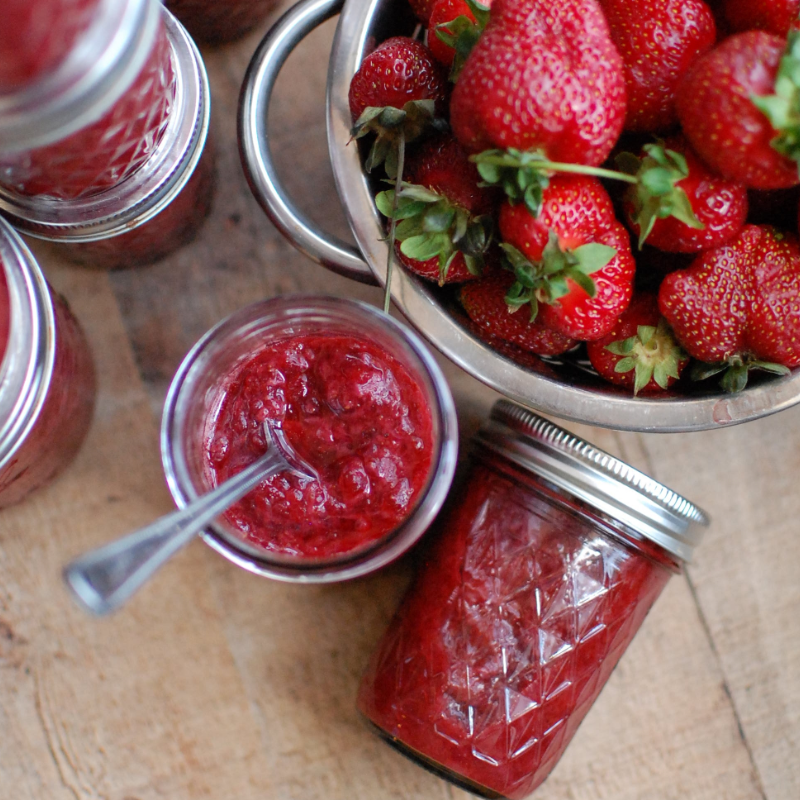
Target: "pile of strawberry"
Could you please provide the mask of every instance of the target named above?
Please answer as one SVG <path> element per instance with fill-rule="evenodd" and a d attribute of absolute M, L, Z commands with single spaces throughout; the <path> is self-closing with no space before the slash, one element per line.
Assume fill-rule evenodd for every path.
<path fill-rule="evenodd" d="M 398 36 L 383 42 L 365 58 L 352 81 L 349 96 L 355 137 L 374 136 L 365 167 L 383 167 L 389 187 L 375 197 L 399 259 L 407 269 L 442 286 L 452 283 L 476 333 L 506 354 L 556 356 L 573 351 L 587 356 L 600 376 L 635 393 L 664 393 L 677 380 L 716 378 L 727 391 L 741 391 L 752 368 L 783 374 L 800 365 L 800 246 L 797 239 L 800 144 L 800 35 L 797 31 L 799 0 L 494 0 L 489 8 L 473 0 L 410 0 L 426 41 Z"/>

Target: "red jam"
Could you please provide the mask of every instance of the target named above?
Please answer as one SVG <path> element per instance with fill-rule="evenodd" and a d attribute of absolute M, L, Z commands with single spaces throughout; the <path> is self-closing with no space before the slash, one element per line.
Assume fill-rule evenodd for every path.
<path fill-rule="evenodd" d="M 363 550 L 392 532 L 410 515 L 425 488 L 431 471 L 434 436 L 432 418 L 421 387 L 402 364 L 366 338 L 333 333 L 299 335 L 269 344 L 240 367 L 225 383 L 218 411 L 209 424 L 206 454 L 211 481 L 218 483 L 234 475 L 265 452 L 264 422 L 269 420 L 282 429 L 294 449 L 319 473 L 316 480 L 284 472 L 268 479 L 226 513 L 226 517 L 247 542 L 275 555 L 311 559 L 339 558 Z"/>
<path fill-rule="evenodd" d="M 222 4 L 218 0 L 165 0 L 165 5 L 181 22 L 196 40 L 209 44 L 220 44 L 232 41 L 244 35 L 264 19 L 269 12 L 278 5 L 278 0 L 230 0 Z"/>
<path fill-rule="evenodd" d="M 44 401 L 33 426 L 27 433 L 9 461 L 0 467 L 0 508 L 13 504 L 50 480 L 68 464 L 77 453 L 88 431 L 93 413 L 96 389 L 94 367 L 88 345 L 82 330 L 63 299 L 51 291 L 55 318 L 55 358 L 50 383 Z"/>
<path fill-rule="evenodd" d="M 2 266 L 0 262 L 0 363 L 2 362 L 7 346 L 9 333 L 10 313 L 10 302 L 5 275 Z"/>
<path fill-rule="evenodd" d="M 164 134 L 175 93 L 175 74 L 171 59 L 171 49 L 162 23 L 154 47 L 144 67 L 132 85 L 101 119 L 53 144 L 20 153 L 0 154 L 0 183 L 18 194 L 29 196 L 44 196 L 67 199 L 89 196 L 118 185 L 146 162 Z"/>
<path fill-rule="evenodd" d="M 69 53 L 80 35 L 89 27 L 99 0 L 7 0 L 3 0 L 3 17 L 0 29 L 0 94 L 6 94 L 20 89 L 37 78 L 55 70 Z"/>
<path fill-rule="evenodd" d="M 553 768 L 671 574 L 662 550 L 647 556 L 608 535 L 608 527 L 528 472 L 524 473 L 493 456 L 475 467 L 455 506 L 441 524 L 441 534 L 373 658 L 361 684 L 358 707 L 398 749 L 459 784 L 486 797 L 522 798 L 536 788 Z"/>

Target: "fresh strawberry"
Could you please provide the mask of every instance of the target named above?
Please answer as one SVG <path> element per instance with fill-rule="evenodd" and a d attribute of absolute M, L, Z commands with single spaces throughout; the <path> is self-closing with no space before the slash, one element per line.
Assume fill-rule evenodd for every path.
<path fill-rule="evenodd" d="M 664 251 L 690 253 L 712 248 L 733 239 L 744 225 L 748 211 L 747 189 L 743 185 L 724 178 L 713 172 L 700 161 L 682 137 L 674 137 L 663 143 L 645 145 L 638 162 L 626 154 L 618 159 L 620 166 L 626 160 L 635 162 L 639 183 L 629 188 L 625 195 L 624 208 L 628 223 L 639 238 L 640 247 L 645 242 Z M 628 170 L 635 171 L 632 163 Z"/>
<path fill-rule="evenodd" d="M 784 56 L 787 40 L 766 32 L 751 31 L 730 37 L 695 62 L 681 81 L 677 96 L 677 112 L 686 136 L 695 150 L 707 164 L 722 175 L 752 188 L 771 189 L 787 187 L 800 183 L 797 161 L 800 157 L 800 130 L 795 109 L 798 95 L 797 79 L 800 61 L 800 40 L 790 37 L 788 53 Z"/>
<path fill-rule="evenodd" d="M 385 161 L 388 174 L 395 175 L 399 140 L 408 142 L 418 137 L 436 116 L 440 116 L 446 112 L 447 81 L 441 66 L 433 59 L 428 48 L 416 40 L 406 37 L 394 37 L 385 41 L 363 60 L 349 87 L 349 106 L 354 123 L 353 134 L 356 139 L 373 131 L 378 136 L 365 164 L 368 171 Z"/>
<path fill-rule="evenodd" d="M 465 284 L 460 289 L 459 298 L 467 314 L 483 333 L 489 343 L 495 337 L 515 344 L 527 351 L 542 355 L 560 355 L 575 346 L 577 342 L 552 330 L 537 321 L 531 322 L 526 314 L 511 314 L 504 298 L 514 281 L 513 275 L 502 270 L 490 274 L 480 280 Z"/>
<path fill-rule="evenodd" d="M 409 0 L 409 4 L 417 19 L 425 25 L 428 25 L 431 17 L 432 10 L 436 0 Z"/>
<path fill-rule="evenodd" d="M 468 150 L 475 152 L 489 148 L 540 149 L 550 160 L 599 165 L 609 155 L 621 131 L 625 115 L 625 85 L 622 61 L 610 37 L 607 23 L 596 0 L 494 0 L 486 29 L 467 58 L 452 94 L 450 122 L 455 135 Z"/>
<path fill-rule="evenodd" d="M 700 378 L 724 371 L 722 386 L 729 391 L 738 391 L 746 385 L 748 369 L 760 368 L 784 375 L 792 367 L 800 366 L 800 249 L 796 237 L 782 234 L 772 227 L 747 225 L 735 241 L 701 254 L 688 269 L 671 273 L 664 278 L 659 293 L 659 308 L 672 327 L 678 340 L 690 355 L 707 364 L 697 371 Z"/>
<path fill-rule="evenodd" d="M 627 110 L 624 129 L 631 131 L 659 131 L 672 127 L 677 120 L 674 105 L 677 84 L 690 65 L 701 55 L 712 47 L 716 38 L 716 28 L 711 11 L 703 0 L 600 0 L 608 22 L 612 38 L 623 60 L 627 92 Z"/>
<path fill-rule="evenodd" d="M 483 5 L 475 0 L 435 0 L 429 22 L 428 45 L 434 58 L 450 69 L 450 80 L 456 80 L 467 57 L 485 28 L 489 17 L 490 0 Z"/>
<path fill-rule="evenodd" d="M 800 0 L 723 0 L 721 4 L 721 13 L 732 32 L 742 32 L 755 29 L 762 30 L 781 36 L 787 36 L 790 30 L 797 21 L 800 10 Z"/>
<path fill-rule="evenodd" d="M 469 161 L 466 151 L 451 135 L 440 135 L 427 140 L 406 161 L 407 182 L 403 182 L 394 216 L 398 222 L 395 231 L 399 259 L 413 272 L 441 284 L 468 280 L 481 274 L 484 254 L 490 244 L 493 226 L 491 216 L 497 204 L 498 196 L 495 189 L 479 186 L 480 177 L 476 166 Z M 394 189 L 378 194 L 376 202 L 380 211 L 391 219 L 394 206 Z"/>
<path fill-rule="evenodd" d="M 560 175 L 553 178 L 544 192 L 540 212 L 535 218 L 523 204 L 504 203 L 500 209 L 499 228 L 504 250 L 517 278 L 508 297 L 509 306 L 517 308 L 530 304 L 530 316 L 567 337 L 583 340 L 598 339 L 606 334 L 630 301 L 635 268 L 627 231 L 616 219 L 610 197 L 597 179 L 579 175 Z"/>
<path fill-rule="evenodd" d="M 677 342 L 671 330 L 659 311 L 656 295 L 651 293 L 642 293 L 634 296 L 629 306 L 618 319 L 610 333 L 598 340 L 587 343 L 587 354 L 592 364 L 602 378 L 614 384 L 632 390 L 634 394 L 650 394 L 663 393 L 677 380 L 689 361 L 689 357 Z"/>

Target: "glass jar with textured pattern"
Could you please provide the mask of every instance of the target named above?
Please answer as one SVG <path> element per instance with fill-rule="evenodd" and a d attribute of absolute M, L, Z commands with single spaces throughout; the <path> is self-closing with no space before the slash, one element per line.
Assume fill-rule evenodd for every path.
<path fill-rule="evenodd" d="M 156 2 L 156 21 L 164 30 L 173 88 L 168 105 L 169 110 L 157 135 L 147 135 L 136 141 L 142 160 L 134 171 L 125 173 L 116 185 L 101 191 L 68 197 L 39 194 L 31 197 L 0 184 L 0 209 L 19 230 L 36 238 L 62 243 L 61 254 L 74 261 L 92 267 L 115 268 L 147 264 L 165 256 L 193 238 L 210 210 L 214 186 L 214 149 L 209 139 L 210 97 L 207 75 L 197 48 L 179 22 Z"/>
<path fill-rule="evenodd" d="M 165 133 L 174 103 L 176 79 L 164 22 L 164 12 L 158 0 L 100 0 L 89 28 L 75 40 L 73 47 L 56 70 L 16 92 L 0 96 L 0 184 L 9 191 L 23 196 L 68 199 L 87 197 L 119 185 L 144 164 Z"/>
<path fill-rule="evenodd" d="M 89 428 L 95 399 L 95 374 L 89 348 L 79 325 L 62 298 L 50 290 L 35 260 L 20 238 L 6 222 L 0 219 L 0 508 L 12 504 L 49 480 L 71 460 L 77 452 Z"/>
<path fill-rule="evenodd" d="M 386 740 L 414 760 L 468 790 L 488 798 L 522 798 L 536 788 L 552 770 L 670 576 L 689 558 L 708 519 L 703 511 L 654 480 L 543 419 L 506 401 L 500 401 L 476 437 L 472 467 L 464 486 L 439 525 L 439 536 L 371 661 L 360 688 L 359 709 Z"/>

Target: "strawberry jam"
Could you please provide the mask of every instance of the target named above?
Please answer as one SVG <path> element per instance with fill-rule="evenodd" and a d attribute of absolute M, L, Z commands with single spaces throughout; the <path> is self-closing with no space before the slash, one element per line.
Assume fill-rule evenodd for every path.
<path fill-rule="evenodd" d="M 10 311 L 8 291 L 4 272 L 2 268 L 2 264 L 0 264 L 0 361 L 1 363 L 6 351 L 9 333 Z"/>
<path fill-rule="evenodd" d="M 522 798 L 538 786 L 553 768 L 673 571 L 678 570 L 690 525 L 707 524 L 703 513 L 664 487 L 543 420 L 502 400 L 478 436 L 477 457 L 467 482 L 441 523 L 439 536 L 369 666 L 359 690 L 359 708 L 384 737 L 402 752 L 457 784 L 485 797 Z M 618 519 L 627 515 L 618 498 L 624 496 L 651 522 L 669 517 L 671 527 L 655 535 L 676 552 L 655 544 L 644 531 L 632 531 Z"/>
<path fill-rule="evenodd" d="M 264 421 L 282 428 L 292 446 L 318 473 L 317 481 L 286 472 L 269 478 L 226 513 L 226 518 L 249 543 L 273 554 L 308 559 L 331 559 L 366 548 L 394 530 L 411 513 L 428 481 L 432 466 L 433 438 L 431 413 L 420 386 L 403 365 L 368 339 L 338 334 L 308 334 L 270 343 L 246 362 L 228 380 L 208 439 L 207 462 L 216 484 L 234 475 L 265 452 Z"/>
<path fill-rule="evenodd" d="M 70 51 L 79 37 L 90 25 L 99 0 L 3 0 L 3 24 L 0 30 L 0 94 L 4 94 L 18 89 L 57 68 Z"/>

